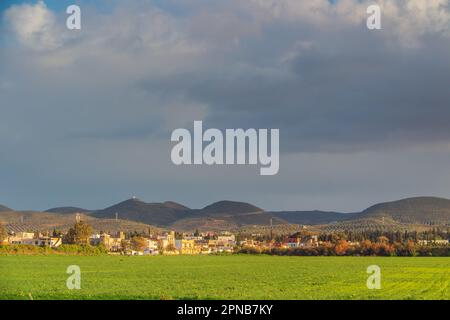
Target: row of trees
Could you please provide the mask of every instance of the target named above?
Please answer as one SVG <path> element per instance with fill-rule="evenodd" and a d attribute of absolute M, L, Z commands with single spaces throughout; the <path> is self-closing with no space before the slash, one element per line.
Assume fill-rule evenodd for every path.
<path fill-rule="evenodd" d="M 397 242 L 391 243 L 384 239 L 382 241 L 374 242 L 367 240 L 362 241 L 359 245 L 351 245 L 347 240 L 340 240 L 335 243 L 329 242 L 323 242 L 320 246 L 316 247 L 282 248 L 275 247 L 262 249 L 255 247 L 243 247 L 237 253 L 250 254 L 288 255 L 297 256 L 450 256 L 450 246 L 420 246 L 411 241 L 404 243 Z"/>
<path fill-rule="evenodd" d="M 355 232 L 353 231 L 326 233 L 320 235 L 318 240 L 332 242 L 334 243 L 340 240 L 346 240 L 354 242 L 368 240 L 375 242 L 381 237 L 385 237 L 390 243 L 394 243 L 398 242 L 405 243 L 409 241 L 417 242 L 419 240 L 431 240 L 450 239 L 450 229 L 433 228 L 429 230 L 421 232 L 413 231 L 389 231 L 371 230 Z"/>
<path fill-rule="evenodd" d="M 64 244 L 55 248 L 46 246 L 24 245 L 0 245 L 0 255 L 47 255 L 51 254 L 62 255 L 102 255 L 107 253 L 106 247 L 102 246 L 96 246 L 76 245 L 72 245 Z"/>

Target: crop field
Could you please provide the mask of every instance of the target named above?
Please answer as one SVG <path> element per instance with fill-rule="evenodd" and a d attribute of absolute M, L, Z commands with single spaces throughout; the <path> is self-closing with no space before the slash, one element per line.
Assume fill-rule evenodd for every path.
<path fill-rule="evenodd" d="M 243 255 L 221 256 L 166 256 L 144 257 L 110 256 L 55 256 L 0 256 L 0 299 L 213 299 L 450 299 L 450 258 L 350 257 L 292 257 Z M 69 265 L 78 265 L 81 271 L 81 290 L 71 290 L 67 288 L 66 281 L 69 276 L 66 272 Z M 368 290 L 366 282 L 369 275 L 366 271 L 369 265 L 378 265 L 381 269 L 381 289 Z"/>

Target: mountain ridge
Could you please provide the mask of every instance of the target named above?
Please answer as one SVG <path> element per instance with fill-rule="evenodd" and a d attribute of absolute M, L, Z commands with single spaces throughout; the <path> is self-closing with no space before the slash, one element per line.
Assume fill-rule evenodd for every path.
<path fill-rule="evenodd" d="M 116 212 L 118 220 L 127 221 L 145 226 L 153 226 L 161 228 L 173 228 L 180 231 L 200 229 L 205 230 L 215 230 L 236 229 L 246 226 L 258 226 L 281 225 L 285 224 L 319 226 L 330 229 L 343 228 L 358 225 L 362 227 L 366 226 L 385 227 L 394 226 L 398 228 L 404 225 L 417 225 L 428 226 L 437 225 L 450 226 L 450 199 L 434 197 L 414 197 L 376 204 L 356 213 L 345 213 L 341 212 L 313 210 L 307 211 L 267 211 L 250 203 L 227 200 L 218 201 L 199 209 L 192 209 L 179 203 L 171 201 L 148 203 L 134 197 L 102 209 L 92 211 L 76 207 L 62 207 L 50 209 L 40 215 L 48 227 L 50 218 L 62 221 L 74 221 L 75 213 L 80 212 L 86 217 L 95 219 L 96 223 L 101 220 L 116 221 Z M 8 211 L 0 212 L 0 221 L 17 224 L 23 216 L 27 217 L 24 211 L 15 211 L 5 207 Z M 31 216 L 33 223 L 38 223 L 39 212 Z"/>

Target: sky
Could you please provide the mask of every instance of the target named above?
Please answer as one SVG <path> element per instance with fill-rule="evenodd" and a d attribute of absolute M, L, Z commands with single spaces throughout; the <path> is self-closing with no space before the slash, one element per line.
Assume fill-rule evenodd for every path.
<path fill-rule="evenodd" d="M 102 208 L 134 196 L 149 202 L 176 201 L 197 209 L 219 200 L 246 201 L 268 210 L 310 210 L 359 211 L 375 203 L 419 195 L 450 197 L 450 0 L 382 0 L 376 1 L 354 0 L 215 0 L 156 1 L 79 0 L 11 1 L 0 0 L 0 203 L 16 209 L 42 210 L 57 206 L 73 205 L 91 209 Z M 194 120 L 202 120 L 206 128 L 280 128 L 280 172 L 274 176 L 260 176 L 258 166 L 174 166 L 170 159 L 170 133 L 177 128 L 192 129 Z M 67 30 L 65 6 L 79 3 L 82 11 L 82 30 Z M 382 30 L 366 29 L 366 7 L 377 2 L 382 9 Z"/>

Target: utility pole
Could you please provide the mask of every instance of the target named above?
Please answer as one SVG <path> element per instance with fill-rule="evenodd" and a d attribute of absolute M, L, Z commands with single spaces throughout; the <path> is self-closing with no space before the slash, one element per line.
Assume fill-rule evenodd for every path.
<path fill-rule="evenodd" d="M 117 223 L 118 221 L 118 214 L 116 211 L 115 215 L 115 219 Z"/>

